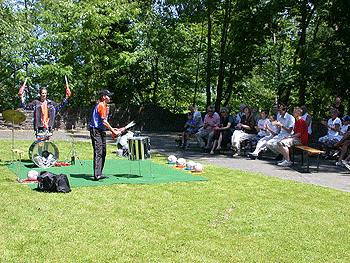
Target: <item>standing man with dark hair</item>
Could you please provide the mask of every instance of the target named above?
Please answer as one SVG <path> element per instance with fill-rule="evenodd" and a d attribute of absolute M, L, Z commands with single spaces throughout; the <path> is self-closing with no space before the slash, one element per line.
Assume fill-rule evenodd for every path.
<path fill-rule="evenodd" d="M 93 113 L 90 125 L 90 135 L 94 151 L 94 179 L 98 181 L 100 179 L 110 178 L 102 174 L 102 171 L 104 166 L 106 154 L 106 128 L 111 131 L 114 135 L 119 136 L 121 131 L 114 130 L 111 126 L 108 121 L 108 114 L 107 105 L 111 100 L 111 96 L 115 93 L 113 93 L 108 90 L 103 90 L 99 93 L 100 101 L 96 106 Z"/>

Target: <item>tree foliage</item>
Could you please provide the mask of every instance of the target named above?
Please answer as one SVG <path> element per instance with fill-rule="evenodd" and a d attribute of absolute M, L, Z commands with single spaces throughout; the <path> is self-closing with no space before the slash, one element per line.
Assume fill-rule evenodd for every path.
<path fill-rule="evenodd" d="M 144 105 L 153 104 L 169 109 L 174 112 L 182 112 L 187 109 L 189 103 L 196 103 L 201 110 L 211 103 L 217 108 L 226 106 L 236 111 L 241 103 L 268 108 L 276 101 L 290 105 L 307 104 L 315 116 L 323 116 L 336 95 L 342 95 L 350 109 L 348 84 L 350 79 L 349 63 L 350 29 L 348 0 L 223 0 L 219 1 L 197 0 L 151 0 L 147 1 L 105 0 L 78 1 L 64 0 L 0 0 L 1 9 L 0 20 L 0 86 L 1 110 L 19 107 L 18 90 L 25 77 L 29 78 L 26 99 L 36 98 L 40 88 L 46 87 L 52 99 L 58 100 L 64 96 L 64 74 L 68 77 L 73 94 L 72 105 L 86 106 L 93 104 L 99 91 L 105 88 L 115 92 L 113 99 L 115 103 Z"/>

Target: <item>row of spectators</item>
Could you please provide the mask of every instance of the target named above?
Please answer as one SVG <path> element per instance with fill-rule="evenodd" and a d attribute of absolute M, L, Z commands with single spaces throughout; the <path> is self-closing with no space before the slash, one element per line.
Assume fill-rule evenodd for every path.
<path fill-rule="evenodd" d="M 188 141 L 192 135 L 197 139 L 200 147 L 212 154 L 229 144 L 234 151 L 233 157 L 240 156 L 242 142 L 247 141 L 256 144 L 255 150 L 247 155 L 253 159 L 257 158 L 260 153 L 268 149 L 276 153 L 276 159 L 284 158 L 277 164 L 281 166 L 290 166 L 289 147 L 296 145 L 308 145 L 308 139 L 312 132 L 312 119 L 311 115 L 307 113 L 307 108 L 305 105 L 294 108 L 293 114 L 289 114 L 287 106 L 274 104 L 272 110 L 272 115 L 266 109 L 259 113 L 257 107 L 250 108 L 244 104 L 241 104 L 240 111 L 236 116 L 230 115 L 229 109 L 225 107 L 221 108 L 218 115 L 212 106 L 207 107 L 207 113 L 203 120 L 200 112 L 196 110 L 194 105 L 189 106 L 188 120 L 185 125 L 185 131 L 182 138 L 182 147 L 189 147 Z M 319 138 L 320 147 L 326 149 L 326 155 L 330 154 L 331 150 L 339 146 L 339 141 L 342 140 L 344 135 L 347 131 L 350 121 L 350 117 L 339 118 L 344 112 L 344 108 L 341 104 L 341 99 L 337 96 L 336 103 L 330 110 L 330 114 L 331 118 L 326 122 L 322 122 L 328 129 L 328 133 L 326 136 Z M 341 159 L 336 163 L 342 165 L 347 164 L 349 157 L 343 154 Z M 349 141 L 346 145 L 350 148 L 350 131 L 348 134 Z"/>

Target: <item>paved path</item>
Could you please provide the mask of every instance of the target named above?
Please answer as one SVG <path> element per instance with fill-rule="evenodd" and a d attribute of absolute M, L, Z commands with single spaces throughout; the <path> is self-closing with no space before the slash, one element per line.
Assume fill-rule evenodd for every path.
<path fill-rule="evenodd" d="M 175 142 L 176 135 L 160 133 L 144 133 L 144 135 L 149 136 L 151 141 L 151 149 L 152 153 L 161 154 L 167 156 L 173 154 L 179 158 L 182 157 L 188 160 L 216 165 L 224 167 L 272 176 L 296 181 L 328 187 L 344 191 L 350 192 L 350 172 L 345 168 L 339 168 L 334 165 L 334 161 L 325 160 L 321 160 L 319 173 L 316 172 L 316 158 L 310 158 L 311 162 L 310 169 L 312 173 L 306 173 L 306 166 L 301 166 L 297 163 L 291 167 L 278 167 L 272 157 L 267 155 L 266 157 L 260 160 L 254 160 L 244 157 L 239 157 L 233 158 L 230 151 L 226 154 L 220 154 L 212 156 L 207 153 L 203 153 L 193 144 L 190 148 L 184 149 L 177 148 Z M 20 130 L 15 132 L 15 140 L 34 140 L 35 137 L 33 131 L 26 131 Z M 64 131 L 55 131 L 51 140 L 71 140 L 71 134 Z M 90 141 L 89 131 L 79 131 L 74 136 L 75 141 Z M 7 139 L 12 139 L 11 131 L 4 130 L 0 132 L 0 138 Z M 113 143 L 114 140 L 108 135 L 107 143 Z M 296 161 L 300 160 L 300 155 Z"/>

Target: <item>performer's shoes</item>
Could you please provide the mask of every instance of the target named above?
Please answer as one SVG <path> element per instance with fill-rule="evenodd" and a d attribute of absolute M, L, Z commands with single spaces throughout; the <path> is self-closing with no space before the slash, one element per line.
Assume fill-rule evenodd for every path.
<path fill-rule="evenodd" d="M 109 177 L 102 174 L 103 175 L 98 176 L 94 176 L 94 179 L 97 181 L 101 179 L 108 179 Z"/>

